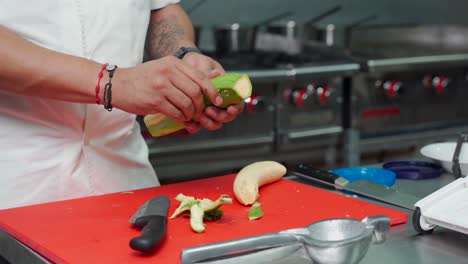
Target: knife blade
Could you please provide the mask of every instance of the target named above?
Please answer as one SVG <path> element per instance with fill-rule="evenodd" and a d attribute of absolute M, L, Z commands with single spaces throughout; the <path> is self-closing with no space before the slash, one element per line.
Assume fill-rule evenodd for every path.
<path fill-rule="evenodd" d="M 158 247 L 161 241 L 165 236 L 166 232 L 167 218 L 167 214 L 169 207 L 170 199 L 164 195 L 162 196 L 158 196 L 144 203 L 135 213 L 131 218 L 129 222 L 134 224 L 141 232 L 140 236 L 132 238 L 129 244 L 132 249 L 146 253 L 153 251 Z"/>
<path fill-rule="evenodd" d="M 375 183 L 364 179 L 354 182 L 350 182 L 343 178 L 337 175 L 327 171 L 317 169 L 304 164 L 300 164 L 294 170 L 292 174 L 303 179 L 310 180 L 324 184 L 333 186 L 335 189 L 348 191 L 383 202 L 405 208 L 411 210 L 415 210 L 414 204 L 421 199 L 415 196 L 406 193 L 402 193 L 393 188 Z"/>

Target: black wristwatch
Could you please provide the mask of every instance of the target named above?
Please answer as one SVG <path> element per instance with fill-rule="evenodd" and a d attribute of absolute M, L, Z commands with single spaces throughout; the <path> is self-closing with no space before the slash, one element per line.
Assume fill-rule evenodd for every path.
<path fill-rule="evenodd" d="M 195 52 L 201 54 L 203 53 L 197 48 L 195 47 L 180 47 L 174 54 L 174 56 L 180 59 L 182 59 L 187 53 L 191 52 Z"/>

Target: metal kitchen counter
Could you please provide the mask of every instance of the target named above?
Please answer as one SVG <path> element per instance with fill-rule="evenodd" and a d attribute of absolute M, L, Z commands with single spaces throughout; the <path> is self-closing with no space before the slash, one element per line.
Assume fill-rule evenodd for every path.
<path fill-rule="evenodd" d="M 468 263 L 468 235 L 439 227 L 436 227 L 433 233 L 428 235 L 418 235 L 412 226 L 412 212 L 409 210 L 375 201 L 373 200 L 374 203 L 398 210 L 408 213 L 408 222 L 391 228 L 387 241 L 380 245 L 372 245 L 365 257 L 360 264 L 389 264 L 402 263 L 415 264 L 419 263 L 430 264 L 438 264 L 442 263 L 451 264 L 455 264 Z M 439 178 L 424 180 L 397 180 L 394 187 L 401 192 L 411 193 L 418 197 L 424 197 L 454 180 L 453 175 L 446 173 Z M 314 185 L 308 181 L 291 176 L 288 178 L 304 183 Z M 369 200 L 362 197 L 362 200 Z"/>
<path fill-rule="evenodd" d="M 467 235 L 440 227 L 436 227 L 433 233 L 428 235 L 418 235 L 412 226 L 412 212 L 409 210 L 402 210 L 410 214 L 407 225 L 396 226 L 392 228 L 388 239 L 384 244 L 371 247 L 362 264 L 379 263 L 383 264 L 398 263 L 428 263 L 426 264 L 446 263 L 455 264 L 468 263 L 468 235 Z M 395 186 L 399 191 L 413 194 L 422 198 L 428 195 L 451 182 L 456 178 L 451 174 L 446 173 L 439 178 L 427 180 L 397 180 Z M 402 209 L 392 206 L 385 205 L 388 207 L 400 210 Z"/>
<path fill-rule="evenodd" d="M 431 235 L 417 235 L 413 229 L 411 223 L 411 211 L 392 206 L 385 205 L 385 206 L 403 211 L 409 213 L 409 220 L 407 224 L 403 224 L 392 227 L 387 240 L 384 244 L 371 246 L 367 254 L 360 264 L 373 264 L 377 263 L 382 264 L 409 263 L 413 264 L 422 263 L 426 264 L 455 263 L 468 263 L 468 235 L 437 227 Z M 13 260 L 12 263 L 48 263 L 48 262 L 7 234 L 0 230 L 0 254 L 7 259 Z M 410 192 L 418 196 L 423 197 L 429 194 L 450 182 L 455 178 L 450 174 L 445 174 L 439 178 L 427 180 L 414 181 L 408 180 L 398 180 L 394 187 L 403 192 Z M 283 262 L 278 262 L 270 260 L 269 263 L 308 263 L 293 256 L 286 258 Z M 293 176 L 287 176 L 289 179 L 308 184 L 312 184 L 311 182 L 297 178 Z M 378 204 L 383 205 L 382 203 L 376 202 Z"/>

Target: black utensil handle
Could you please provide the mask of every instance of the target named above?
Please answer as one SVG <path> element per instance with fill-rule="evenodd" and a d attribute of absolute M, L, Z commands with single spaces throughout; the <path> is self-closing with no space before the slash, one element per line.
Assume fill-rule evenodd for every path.
<path fill-rule="evenodd" d="M 294 169 L 293 174 L 299 177 L 306 179 L 317 181 L 324 183 L 335 185 L 336 181 L 337 180 L 341 178 L 337 175 L 327 171 L 314 168 L 304 164 L 300 164 Z"/>
<path fill-rule="evenodd" d="M 464 142 L 468 141 L 468 137 L 465 133 L 461 133 L 458 138 L 454 153 L 452 159 L 452 171 L 455 177 L 455 178 L 459 178 L 463 175 L 461 175 L 461 170 L 459 162 L 459 155 Z"/>
<path fill-rule="evenodd" d="M 132 249 L 146 253 L 153 251 L 159 244 L 164 237 L 166 233 L 166 228 L 167 220 L 165 216 L 159 216 L 155 215 L 153 216 L 147 216 L 148 220 L 147 224 L 143 228 L 140 236 L 133 238 L 130 242 L 130 246 Z"/>
<path fill-rule="evenodd" d="M 314 24 L 331 15 L 341 10 L 342 8 L 341 4 L 336 6 L 324 12 L 317 16 L 312 18 L 305 22 L 305 24 Z"/>

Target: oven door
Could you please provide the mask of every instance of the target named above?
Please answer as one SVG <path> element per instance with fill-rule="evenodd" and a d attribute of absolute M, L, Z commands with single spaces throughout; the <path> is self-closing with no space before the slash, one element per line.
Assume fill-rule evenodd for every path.
<path fill-rule="evenodd" d="M 342 93 L 342 79 L 338 77 L 302 77 L 281 85 L 281 98 L 278 110 L 278 143 L 277 147 L 279 152 L 284 153 L 286 157 L 298 160 L 294 155 L 303 152 L 299 157 L 310 162 L 314 161 L 327 163 L 334 162 L 334 156 L 325 161 L 324 151 L 336 150 L 337 145 L 339 144 L 342 133 L 341 118 L 341 106 L 340 102 Z"/>
<path fill-rule="evenodd" d="M 412 133 L 432 129 L 455 126 L 467 120 L 467 115 L 463 115 L 460 99 L 463 91 L 462 85 L 464 74 L 460 69 L 454 68 L 450 69 L 428 68 L 424 70 L 383 72 L 374 73 L 362 78 L 355 78 L 354 88 L 358 99 L 358 125 L 362 138 L 385 136 L 396 134 Z"/>

